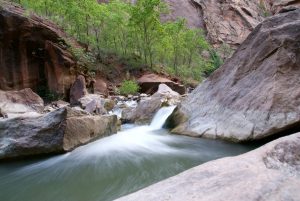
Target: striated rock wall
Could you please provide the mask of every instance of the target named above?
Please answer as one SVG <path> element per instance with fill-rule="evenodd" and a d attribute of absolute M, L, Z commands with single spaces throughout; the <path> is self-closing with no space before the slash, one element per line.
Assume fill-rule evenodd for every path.
<path fill-rule="evenodd" d="M 267 1 L 263 1 L 269 6 L 270 11 L 274 14 L 280 12 L 281 10 L 295 8 L 299 8 L 300 6 L 300 0 L 265 0 Z"/>
<path fill-rule="evenodd" d="M 228 44 L 231 48 L 235 49 L 242 43 L 258 24 L 268 17 L 279 12 L 281 9 L 289 9 L 295 7 L 300 7 L 300 0 L 164 0 L 170 6 L 170 13 L 163 17 L 163 20 L 174 20 L 180 17 L 185 18 L 189 27 L 200 28 L 205 30 L 208 38 L 215 47 L 220 47 L 223 43 Z"/>
<path fill-rule="evenodd" d="M 236 48 L 243 42 L 250 33 L 260 22 L 264 20 L 263 13 L 259 5 L 259 0 L 192 0 L 197 4 L 201 10 L 203 17 L 204 22 L 207 35 L 212 44 L 219 46 L 224 43 L 229 44 L 231 47 Z"/>
<path fill-rule="evenodd" d="M 166 21 L 167 20 L 175 20 L 178 18 L 182 18 L 186 19 L 187 25 L 192 28 L 205 28 L 205 23 L 203 19 L 203 16 L 201 8 L 192 0 L 164 0 L 164 1 L 169 7 L 169 13 L 163 16 L 162 15 L 162 20 Z"/>
<path fill-rule="evenodd" d="M 65 48 L 63 39 L 64 34 L 53 24 L 34 15 L 30 16 L 24 13 L 23 9 L 8 4 L 4 6 L 0 7 L 0 90 L 16 90 L 26 88 L 32 88 L 35 92 L 41 87 L 45 87 L 52 91 L 64 95 L 76 78 L 71 71 L 76 66 L 72 56 Z"/>

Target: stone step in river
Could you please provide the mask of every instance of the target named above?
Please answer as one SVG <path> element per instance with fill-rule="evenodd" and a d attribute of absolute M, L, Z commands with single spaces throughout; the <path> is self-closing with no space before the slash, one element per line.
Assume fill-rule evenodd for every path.
<path fill-rule="evenodd" d="M 148 186 L 152 184 L 177 174 L 185 170 L 214 159 L 241 154 L 254 148 L 253 146 L 236 144 L 226 142 L 181 136 L 170 135 L 168 131 L 162 128 L 163 124 L 174 109 L 174 107 L 167 107 L 161 109 L 155 116 L 152 122 L 149 126 L 144 126 L 124 125 L 122 131 L 114 135 L 99 140 L 76 149 L 72 152 L 67 154 L 40 159 L 29 160 L 14 162 L 2 162 L 0 165 L 0 201 L 110 201 Z"/>

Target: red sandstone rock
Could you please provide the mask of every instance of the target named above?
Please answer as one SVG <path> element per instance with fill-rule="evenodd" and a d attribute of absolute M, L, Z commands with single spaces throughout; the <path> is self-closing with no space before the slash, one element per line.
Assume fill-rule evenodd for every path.
<path fill-rule="evenodd" d="M 107 95 L 108 95 L 108 88 L 107 84 L 103 78 L 99 76 L 96 76 L 94 86 L 93 85 L 94 89 L 94 93 L 98 94 Z"/>
<path fill-rule="evenodd" d="M 186 90 L 184 86 L 174 82 L 169 79 L 165 78 L 155 74 L 145 74 L 147 75 L 143 75 L 140 79 L 139 77 L 138 82 L 141 88 L 140 92 L 142 93 L 151 94 L 157 91 L 160 84 L 164 84 L 168 85 L 171 89 L 179 93 L 180 94 L 185 94 L 186 92 Z"/>
<path fill-rule="evenodd" d="M 74 81 L 76 77 L 72 72 L 72 68 L 75 68 L 75 63 L 73 57 L 65 48 L 65 43 L 62 38 L 64 38 L 64 34 L 58 27 L 51 23 L 34 15 L 29 17 L 24 15 L 24 10 L 18 7 L 6 4 L 2 8 L 0 5 L 0 90 L 17 90 L 25 88 L 32 88 L 35 92 L 41 87 L 47 88 L 51 91 L 61 94 L 66 94 L 71 85 Z"/>
<path fill-rule="evenodd" d="M 86 87 L 86 84 L 84 76 L 80 75 L 79 75 L 76 80 L 72 86 L 70 90 L 70 104 L 72 105 L 76 105 L 80 103 L 79 100 L 81 98 L 88 94 Z"/>

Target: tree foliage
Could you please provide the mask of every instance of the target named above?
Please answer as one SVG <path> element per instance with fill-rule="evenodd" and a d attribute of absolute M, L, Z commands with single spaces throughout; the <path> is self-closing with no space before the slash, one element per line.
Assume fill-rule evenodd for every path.
<path fill-rule="evenodd" d="M 112 0 L 106 4 L 99 3 L 95 0 L 16 0 L 16 2 L 33 11 L 54 21 L 60 25 L 72 36 L 78 40 L 88 45 L 98 57 L 102 56 L 103 52 L 109 52 L 114 53 L 123 57 L 131 57 L 138 58 L 152 70 L 163 71 L 179 76 L 183 76 L 198 80 L 204 75 L 206 70 L 211 68 L 217 64 L 214 56 L 213 59 L 205 58 L 201 56 L 203 51 L 211 52 L 211 48 L 205 38 L 203 32 L 199 29 L 192 29 L 188 28 L 184 19 L 179 19 L 174 22 L 161 22 L 160 18 L 160 14 L 168 12 L 167 6 L 160 0 L 137 0 L 135 4 L 131 4 L 120 0 Z"/>

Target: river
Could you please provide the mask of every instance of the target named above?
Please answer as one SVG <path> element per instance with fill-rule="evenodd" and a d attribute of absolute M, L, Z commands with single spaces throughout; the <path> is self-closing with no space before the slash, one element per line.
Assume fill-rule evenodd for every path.
<path fill-rule="evenodd" d="M 199 138 L 192 138 L 183 136 L 171 135 L 162 127 L 167 118 L 172 112 L 175 107 L 167 107 L 162 109 L 156 114 L 150 126 L 144 126 L 124 125 L 121 132 L 111 136 L 96 141 L 87 145 L 80 147 L 69 153 L 62 155 L 40 159 L 1 163 L 0 166 L 0 201 L 110 201 L 145 187 L 179 173 L 183 171 L 208 161 L 224 157 L 238 155 L 254 148 L 249 146 Z"/>

